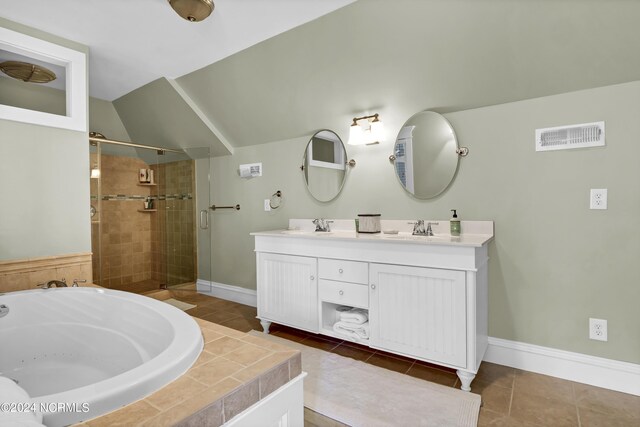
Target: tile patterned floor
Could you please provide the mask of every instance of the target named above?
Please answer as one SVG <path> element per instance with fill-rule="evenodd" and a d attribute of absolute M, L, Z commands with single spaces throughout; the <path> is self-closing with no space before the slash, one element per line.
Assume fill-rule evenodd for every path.
<path fill-rule="evenodd" d="M 483 400 L 478 426 L 553 427 L 573 426 L 582 427 L 640 427 L 640 397 L 524 371 L 485 362 L 472 384 L 472 392 L 480 394 Z M 272 334 L 287 339 L 408 375 L 459 389 L 460 383 L 454 371 L 412 359 L 406 358 L 337 339 L 308 333 L 274 324 L 271 328 Z M 262 329 L 256 317 L 256 308 L 203 295 L 187 290 L 170 290 L 171 297 L 197 305 L 194 309 L 187 311 L 191 315 L 245 332 Z M 305 427 L 341 427 L 345 425 L 305 408 Z"/>

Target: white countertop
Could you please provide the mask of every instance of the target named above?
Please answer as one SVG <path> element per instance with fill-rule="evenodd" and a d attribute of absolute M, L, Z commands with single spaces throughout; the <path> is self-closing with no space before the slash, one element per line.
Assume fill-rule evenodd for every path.
<path fill-rule="evenodd" d="M 412 226 L 403 220 L 382 220 L 382 231 L 398 230 L 398 234 L 388 234 L 383 232 L 372 234 L 355 232 L 355 224 L 353 220 L 334 220 L 331 232 L 315 232 L 311 220 L 305 220 L 291 219 L 289 225 L 289 229 L 284 229 L 256 232 L 250 234 L 255 236 L 301 238 L 316 239 L 375 241 L 390 243 L 405 243 L 427 245 L 437 245 L 479 247 L 493 240 L 493 221 L 462 221 L 462 234 L 458 237 L 451 236 L 448 231 L 449 224 L 448 220 L 442 221 L 424 221 L 438 224 L 432 226 L 435 236 L 415 236 L 411 234 Z M 465 230 L 470 231 L 465 234 Z"/>

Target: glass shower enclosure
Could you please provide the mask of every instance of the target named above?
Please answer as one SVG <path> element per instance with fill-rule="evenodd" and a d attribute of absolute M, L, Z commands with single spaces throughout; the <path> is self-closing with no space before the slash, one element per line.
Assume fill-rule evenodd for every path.
<path fill-rule="evenodd" d="M 114 144 L 108 140 L 102 141 L 91 138 L 90 149 L 91 230 L 93 258 L 93 280 L 95 284 L 109 288 L 140 293 L 175 287 L 195 289 L 195 283 L 198 277 L 198 236 L 200 246 L 209 244 L 208 230 L 198 230 L 200 218 L 196 210 L 196 168 L 195 155 L 208 158 L 208 148 L 184 151 L 152 148 L 133 144 L 129 145 Z M 208 166 L 208 162 L 199 162 L 199 167 Z"/>

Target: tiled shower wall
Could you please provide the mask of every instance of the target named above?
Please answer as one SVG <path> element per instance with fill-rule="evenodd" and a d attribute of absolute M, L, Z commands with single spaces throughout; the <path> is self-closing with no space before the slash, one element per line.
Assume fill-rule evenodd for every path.
<path fill-rule="evenodd" d="M 196 269 L 195 222 L 194 218 L 195 162 L 188 160 L 155 165 L 150 165 L 137 158 L 102 154 L 100 158 L 101 179 L 100 200 L 98 200 L 98 179 L 91 179 L 92 205 L 100 211 L 92 220 L 92 241 L 94 282 L 106 287 L 126 289 L 128 284 L 143 282 L 172 285 L 194 282 L 197 274 Z M 153 169 L 157 186 L 139 185 L 138 180 L 138 170 L 144 168 Z M 143 211 L 143 200 L 150 196 L 154 199 L 155 212 Z M 97 155 L 92 152 L 90 160 L 92 165 L 97 164 Z"/>
<path fill-rule="evenodd" d="M 151 234 L 153 251 L 152 256 L 152 278 L 156 280 L 164 280 L 168 286 L 192 282 L 196 279 L 197 255 L 195 241 L 195 202 L 193 198 L 195 191 L 195 163 L 191 160 L 186 160 L 168 163 L 153 165 L 154 175 L 158 177 L 158 194 L 166 196 L 157 201 L 158 211 L 164 214 L 158 217 L 158 221 L 151 224 Z"/>
<path fill-rule="evenodd" d="M 102 154 L 101 159 L 101 195 L 103 199 L 100 203 L 100 241 L 99 256 L 93 258 L 100 263 L 102 276 L 94 272 L 97 284 L 107 287 L 121 287 L 127 284 L 152 279 L 152 224 L 157 213 L 149 212 L 142 212 L 144 198 L 153 194 L 156 187 L 138 185 L 138 170 L 150 166 L 136 158 Z M 104 199 L 105 195 L 124 195 L 129 196 L 124 200 Z M 95 242 L 94 233 L 97 223 L 92 224 L 92 241 Z M 140 196 L 140 200 L 130 200 L 130 196 Z"/>

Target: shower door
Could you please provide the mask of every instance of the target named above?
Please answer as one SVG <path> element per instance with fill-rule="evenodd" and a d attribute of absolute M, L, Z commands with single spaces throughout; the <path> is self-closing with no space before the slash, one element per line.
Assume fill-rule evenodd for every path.
<path fill-rule="evenodd" d="M 209 277 L 210 262 L 208 262 L 211 242 L 208 212 L 205 212 L 209 202 L 209 148 L 193 148 L 186 149 L 184 154 L 166 153 L 158 159 L 157 174 L 159 176 L 157 205 L 158 211 L 157 233 L 152 233 L 157 236 L 158 241 L 156 246 L 160 252 L 157 257 L 158 278 L 162 288 L 180 289 L 195 289 L 195 285 L 199 277 Z"/>
<path fill-rule="evenodd" d="M 169 287 L 195 288 L 197 277 L 210 277 L 210 230 L 208 226 L 208 215 L 200 216 L 200 203 L 206 208 L 209 202 L 209 149 L 187 149 L 183 154 L 141 147 L 129 147 L 100 142 L 92 145 L 90 153 L 93 271 L 94 282 L 104 287 L 139 293 L 146 293 Z"/>

